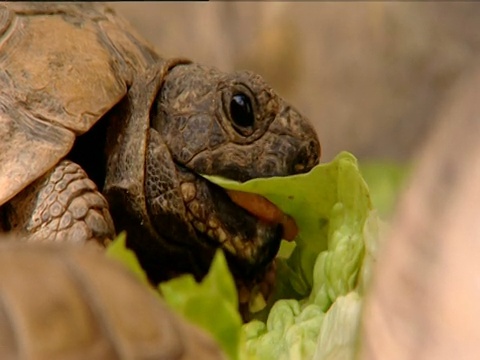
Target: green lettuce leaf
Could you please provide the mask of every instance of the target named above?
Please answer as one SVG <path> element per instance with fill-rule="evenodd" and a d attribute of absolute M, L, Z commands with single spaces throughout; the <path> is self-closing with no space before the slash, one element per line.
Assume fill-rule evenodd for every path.
<path fill-rule="evenodd" d="M 274 203 L 286 213 L 294 217 L 299 227 L 299 234 L 295 241 L 296 245 L 291 254 L 278 259 L 278 266 L 276 291 L 268 307 L 255 320 L 243 326 L 248 355 L 261 359 L 311 359 L 315 355 L 316 359 L 336 358 L 337 354 L 353 354 L 361 299 L 361 282 L 366 285 L 371 272 L 371 264 L 375 258 L 378 235 L 378 218 L 372 206 L 368 187 L 362 177 L 356 160 L 353 155 L 343 152 L 330 163 L 319 165 L 306 174 L 278 178 L 256 179 L 241 183 L 210 176 L 209 180 L 224 188 L 261 194 Z M 325 337 L 334 331 L 336 336 Z M 326 347 L 321 351 L 314 352 L 320 347 Z M 341 331 L 342 326 L 349 327 Z"/>
<path fill-rule="evenodd" d="M 349 359 L 354 359 L 357 342 L 357 336 L 359 327 L 361 311 L 362 299 L 357 292 L 353 291 L 344 296 L 339 296 L 325 315 L 321 327 L 315 351 L 313 357 L 314 360 L 320 360 L 327 359 L 331 360 L 336 359 L 340 360 Z"/>

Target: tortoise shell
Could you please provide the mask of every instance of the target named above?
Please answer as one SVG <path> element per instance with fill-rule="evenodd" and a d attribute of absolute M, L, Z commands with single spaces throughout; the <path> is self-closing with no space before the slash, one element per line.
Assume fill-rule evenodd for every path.
<path fill-rule="evenodd" d="M 77 136 L 86 132 L 109 110 L 124 97 L 135 73 L 144 71 L 149 65 L 158 62 L 158 57 L 140 37 L 136 36 L 134 30 L 105 6 L 100 4 L 8 3 L 0 6 L 0 136 L 0 205 L 9 200 L 53 166 L 70 151 Z"/>

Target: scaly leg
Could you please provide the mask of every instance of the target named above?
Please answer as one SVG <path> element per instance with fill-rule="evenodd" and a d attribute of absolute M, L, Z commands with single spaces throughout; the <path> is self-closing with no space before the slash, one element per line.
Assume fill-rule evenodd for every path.
<path fill-rule="evenodd" d="M 57 166 L 28 187 L 0 209 L 3 215 L 0 219 L 0 226 L 6 232 L 30 242 L 39 242 L 46 241 L 104 245 L 114 237 L 114 226 L 108 208 L 108 204 L 97 188 L 80 166 L 68 160 L 63 160 Z"/>

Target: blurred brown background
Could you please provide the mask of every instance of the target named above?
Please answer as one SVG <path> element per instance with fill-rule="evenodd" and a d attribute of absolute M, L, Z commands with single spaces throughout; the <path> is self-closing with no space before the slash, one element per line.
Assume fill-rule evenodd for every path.
<path fill-rule="evenodd" d="M 182 2 L 168 3 L 111 3 L 112 7 L 127 18 L 156 48 L 164 56 L 184 56 L 199 62 L 216 66 L 227 71 L 247 68 L 261 73 L 279 92 L 313 121 L 318 131 L 323 147 L 324 161 L 329 160 L 341 150 L 349 150 L 361 159 L 384 159 L 407 160 L 413 157 L 438 116 L 440 105 L 448 98 L 449 90 L 460 76 L 467 74 L 477 61 L 480 48 L 480 4 L 472 2 L 459 3 L 437 2 L 369 2 L 361 3 L 331 2 L 225 2 L 207 3 Z"/>

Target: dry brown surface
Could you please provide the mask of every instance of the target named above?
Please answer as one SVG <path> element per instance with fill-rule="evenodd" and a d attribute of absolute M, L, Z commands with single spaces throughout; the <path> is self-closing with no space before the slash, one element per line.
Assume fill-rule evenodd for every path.
<path fill-rule="evenodd" d="M 419 155 L 417 166 L 409 184 L 400 201 L 390 234 L 379 257 L 372 287 L 367 298 L 363 324 L 362 359 L 416 359 L 478 359 L 480 352 L 480 260 L 480 221 L 480 105 L 477 94 L 480 87 L 480 67 L 474 72 L 467 74 L 452 90 L 450 98 L 440 109 L 441 113 L 438 122 Z"/>
<path fill-rule="evenodd" d="M 249 68 L 262 74 L 282 94 L 314 121 L 323 145 L 324 160 L 328 160 L 342 149 L 351 151 L 359 158 L 391 158 L 403 160 L 412 157 L 436 118 L 438 109 L 446 94 L 460 74 L 468 70 L 478 57 L 480 49 L 480 4 L 471 3 L 426 2 L 367 2 L 363 3 L 291 2 L 224 2 L 207 3 L 182 2 L 166 3 L 112 3 L 113 7 L 131 21 L 156 47 L 165 56 L 180 55 L 227 70 Z"/>

